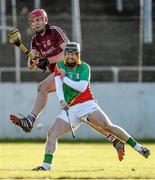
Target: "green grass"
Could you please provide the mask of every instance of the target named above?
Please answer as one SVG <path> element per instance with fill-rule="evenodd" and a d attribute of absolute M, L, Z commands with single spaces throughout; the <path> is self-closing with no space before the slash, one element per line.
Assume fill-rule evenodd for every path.
<path fill-rule="evenodd" d="M 125 159 L 121 162 L 118 161 L 116 152 L 112 145 L 101 142 L 93 143 L 89 142 L 85 143 L 76 143 L 76 141 L 72 143 L 64 143 L 60 142 L 58 146 L 57 152 L 54 159 L 53 166 L 53 170 L 50 172 L 37 172 L 31 171 L 32 168 L 38 165 L 42 162 L 44 151 L 44 143 L 35 142 L 31 143 L 25 142 L 24 143 L 18 142 L 0 142 L 0 179 L 4 178 L 13 179 L 50 179 L 54 178 L 65 179 L 83 179 L 85 178 L 92 179 L 96 178 L 101 179 L 119 178 L 128 179 L 151 179 L 155 178 L 155 144 L 151 143 L 143 144 L 148 147 L 151 151 L 151 155 L 149 159 L 146 159 L 140 155 L 127 145 L 126 146 L 126 154 Z"/>

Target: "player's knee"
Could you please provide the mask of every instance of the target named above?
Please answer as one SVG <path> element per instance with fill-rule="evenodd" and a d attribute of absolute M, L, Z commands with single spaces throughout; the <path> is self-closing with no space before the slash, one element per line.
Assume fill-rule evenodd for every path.
<path fill-rule="evenodd" d="M 53 128 L 50 128 L 49 132 L 48 130 L 48 139 L 57 139 L 57 135 L 56 130 L 53 129 Z"/>
<path fill-rule="evenodd" d="M 111 132 L 112 132 L 112 124 L 106 123 L 104 129 L 106 130 L 104 131 Z"/>

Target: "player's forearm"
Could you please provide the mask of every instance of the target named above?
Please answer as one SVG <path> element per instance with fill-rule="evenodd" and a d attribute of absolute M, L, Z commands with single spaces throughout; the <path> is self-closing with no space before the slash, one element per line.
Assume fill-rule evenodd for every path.
<path fill-rule="evenodd" d="M 61 52 L 57 55 L 47 58 L 48 59 L 50 64 L 53 64 L 58 62 L 62 60 L 64 60 L 64 52 L 63 51 Z"/>
<path fill-rule="evenodd" d="M 88 81 L 84 80 L 78 81 L 79 82 L 75 81 L 74 81 L 70 79 L 67 77 L 66 76 L 63 80 L 64 83 L 74 89 L 80 92 L 84 92 L 86 89 L 88 85 Z"/>
<path fill-rule="evenodd" d="M 63 83 L 60 76 L 56 76 L 55 78 L 56 92 L 57 96 L 60 102 L 61 101 L 65 99 L 64 96 L 63 87 Z"/>

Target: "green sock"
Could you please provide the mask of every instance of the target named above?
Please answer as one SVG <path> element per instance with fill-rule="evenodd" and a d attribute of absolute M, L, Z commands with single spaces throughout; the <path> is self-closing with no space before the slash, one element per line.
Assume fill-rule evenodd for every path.
<path fill-rule="evenodd" d="M 44 161 L 42 162 L 47 163 L 51 164 L 53 159 L 53 155 L 51 154 L 45 154 L 44 157 Z"/>
<path fill-rule="evenodd" d="M 132 147 L 133 147 L 137 144 L 136 140 L 135 140 L 131 137 L 130 136 L 126 143 L 130 145 Z"/>

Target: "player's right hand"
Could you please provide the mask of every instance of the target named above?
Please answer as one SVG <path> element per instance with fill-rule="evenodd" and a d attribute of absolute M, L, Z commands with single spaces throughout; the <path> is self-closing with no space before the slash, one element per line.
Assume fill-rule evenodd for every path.
<path fill-rule="evenodd" d="M 29 70 L 35 70 L 36 68 L 36 66 L 30 58 L 29 57 L 27 64 Z"/>
<path fill-rule="evenodd" d="M 36 65 L 38 65 L 36 66 L 42 70 L 46 70 L 49 63 L 48 59 L 40 59 L 36 60 L 38 61 Z"/>
<path fill-rule="evenodd" d="M 63 109 L 66 107 L 69 108 L 69 106 L 65 100 L 61 100 L 60 102 L 62 110 Z"/>
<path fill-rule="evenodd" d="M 61 68 L 59 69 L 59 73 L 61 77 L 62 81 L 63 81 L 64 77 L 65 77 L 66 73 L 65 69 Z"/>

